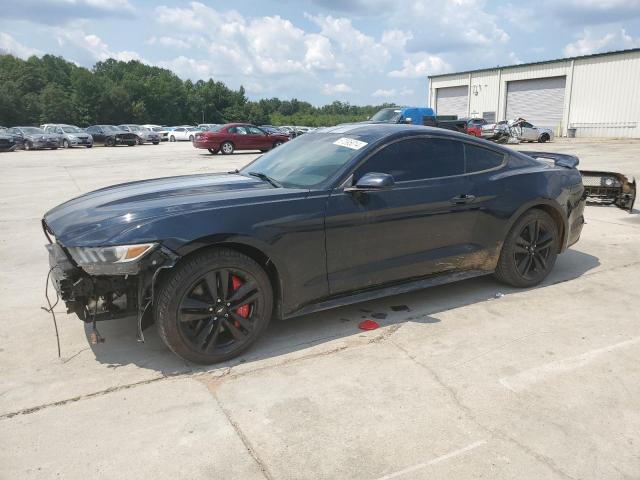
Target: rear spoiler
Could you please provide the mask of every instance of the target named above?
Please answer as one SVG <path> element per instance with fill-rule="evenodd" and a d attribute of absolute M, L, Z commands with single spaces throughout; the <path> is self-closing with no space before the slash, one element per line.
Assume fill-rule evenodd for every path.
<path fill-rule="evenodd" d="M 555 165 L 567 168 L 576 168 L 579 163 L 579 158 L 573 155 L 547 152 L 518 151 L 521 153 L 537 159 L 548 159 L 553 160 Z"/>
<path fill-rule="evenodd" d="M 634 178 L 629 179 L 624 175 L 616 172 L 596 171 L 581 171 L 582 179 L 585 190 L 585 196 L 588 203 L 606 205 L 614 205 L 624 210 L 631 212 L 633 208 L 636 197 L 636 183 Z"/>

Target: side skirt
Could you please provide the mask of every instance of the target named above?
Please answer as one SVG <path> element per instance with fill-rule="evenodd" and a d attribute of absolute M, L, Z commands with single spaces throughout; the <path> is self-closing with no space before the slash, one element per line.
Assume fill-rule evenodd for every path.
<path fill-rule="evenodd" d="M 320 302 L 311 304 L 283 316 L 286 319 L 343 306 L 411 292 L 434 286 L 451 283 L 471 278 L 488 275 L 494 272 L 483 270 L 466 270 L 468 271 L 455 272 L 436 275 L 416 280 L 384 286 L 377 288 L 357 291 L 349 294 L 330 297 Z"/>

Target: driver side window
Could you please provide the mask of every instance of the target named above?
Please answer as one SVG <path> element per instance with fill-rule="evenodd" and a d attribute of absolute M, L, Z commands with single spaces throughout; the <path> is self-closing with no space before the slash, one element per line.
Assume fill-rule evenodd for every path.
<path fill-rule="evenodd" d="M 358 181 L 364 174 L 372 172 L 391 174 L 394 178 L 395 182 L 399 182 L 444 177 L 464 174 L 464 152 L 462 143 L 458 141 L 445 139 L 414 138 L 399 141 L 384 148 L 370 158 L 361 166 L 357 169 L 354 175 L 354 182 Z"/>

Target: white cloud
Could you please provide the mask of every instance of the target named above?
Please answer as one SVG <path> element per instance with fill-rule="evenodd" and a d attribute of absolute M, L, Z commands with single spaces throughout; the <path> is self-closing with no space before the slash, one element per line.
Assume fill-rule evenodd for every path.
<path fill-rule="evenodd" d="M 16 40 L 10 35 L 4 32 L 0 32 L 0 54 L 5 53 L 11 54 L 17 57 L 23 58 L 27 58 L 33 55 L 40 55 L 43 53 L 36 49 L 27 46 L 21 43 Z"/>
<path fill-rule="evenodd" d="M 174 37 L 168 36 L 161 36 L 157 37 L 153 36 L 148 38 L 145 43 L 149 45 L 159 45 L 165 47 L 177 49 L 188 49 L 192 46 L 188 42 L 182 39 Z"/>
<path fill-rule="evenodd" d="M 387 98 L 396 96 L 397 93 L 395 89 L 377 89 L 372 95 L 373 97 L 380 98 Z"/>
<path fill-rule="evenodd" d="M 137 52 L 127 50 L 119 51 L 115 51 L 109 48 L 108 44 L 95 34 L 87 34 L 83 31 L 79 29 L 67 29 L 60 27 L 54 29 L 56 39 L 59 45 L 66 48 L 71 47 L 79 50 L 90 56 L 93 60 L 103 61 L 110 58 L 122 61 L 138 60 L 147 63 Z"/>
<path fill-rule="evenodd" d="M 625 29 L 621 29 L 616 32 L 611 32 L 600 35 L 596 34 L 588 29 L 584 29 L 577 41 L 565 45 L 564 52 L 565 56 L 578 56 L 607 51 L 640 47 L 640 38 L 634 38 L 627 33 Z"/>
<path fill-rule="evenodd" d="M 423 52 L 409 55 L 404 60 L 402 69 L 390 71 L 388 75 L 395 78 L 417 78 L 446 72 L 451 70 L 451 66 L 444 61 L 440 56 L 429 54 Z"/>
<path fill-rule="evenodd" d="M 352 88 L 348 85 L 344 83 L 334 84 L 325 83 L 323 87 L 323 94 L 328 95 L 343 94 L 353 92 Z"/>
<path fill-rule="evenodd" d="M 381 43 L 391 49 L 404 49 L 408 41 L 413 38 L 413 33 L 401 30 L 394 29 L 392 30 L 388 30 L 383 32 Z"/>

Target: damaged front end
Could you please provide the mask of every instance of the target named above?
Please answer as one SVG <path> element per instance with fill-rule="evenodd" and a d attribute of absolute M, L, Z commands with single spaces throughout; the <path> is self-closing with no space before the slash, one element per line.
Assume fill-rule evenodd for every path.
<path fill-rule="evenodd" d="M 588 203 L 606 205 L 614 205 L 624 210 L 632 212 L 636 196 L 636 183 L 634 178 L 630 179 L 624 175 L 615 172 L 593 171 L 581 171 L 582 179 L 585 190 L 585 196 Z"/>
<path fill-rule="evenodd" d="M 68 248 L 51 239 L 54 235 L 43 219 L 42 224 L 45 235 L 50 242 L 46 247 L 49 253 L 50 277 L 59 297 L 65 302 L 67 313 L 74 313 L 85 322 L 94 324 L 98 321 L 129 317 L 136 317 L 138 326 L 138 340 L 144 341 L 142 330 L 153 322 L 150 306 L 153 304 L 154 290 L 159 273 L 164 269 L 174 267 L 178 257 L 169 250 L 157 244 L 152 243 L 148 244 L 98 248 Z"/>

